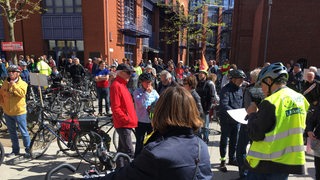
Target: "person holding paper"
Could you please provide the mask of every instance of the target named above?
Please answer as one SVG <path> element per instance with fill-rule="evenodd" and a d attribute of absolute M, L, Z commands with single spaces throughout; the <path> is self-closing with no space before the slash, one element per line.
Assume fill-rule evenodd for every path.
<path fill-rule="evenodd" d="M 221 161 L 220 165 L 219 170 L 223 172 L 227 172 L 226 163 L 226 150 L 229 138 L 229 165 L 237 166 L 238 164 L 236 160 L 236 156 L 235 152 L 236 152 L 237 141 L 240 124 L 227 113 L 228 110 L 243 108 L 243 91 L 241 87 L 243 82 L 246 77 L 245 73 L 241 70 L 235 69 L 229 72 L 230 79 L 229 83 L 222 88 L 220 96 L 220 103 L 219 114 L 221 130 L 220 145 L 220 151 Z"/>
<path fill-rule="evenodd" d="M 255 103 L 251 103 L 247 109 L 248 115 L 248 135 L 253 141 L 246 157 L 246 166 L 248 169 L 247 180 L 258 179 L 281 179 L 285 180 L 288 179 L 289 174 L 304 174 L 305 157 L 303 135 L 306 120 L 306 116 L 309 104 L 305 97 L 301 94 L 287 87 L 288 75 L 287 68 L 281 63 L 275 63 L 263 68 L 260 72 L 256 84 L 260 84 L 265 97 L 265 99 L 258 105 Z"/>

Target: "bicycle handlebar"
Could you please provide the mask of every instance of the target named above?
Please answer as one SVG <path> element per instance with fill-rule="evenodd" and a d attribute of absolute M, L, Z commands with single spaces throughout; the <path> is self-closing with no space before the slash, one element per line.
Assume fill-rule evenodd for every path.
<path fill-rule="evenodd" d="M 77 169 L 73 166 L 69 164 L 65 163 L 64 163 L 62 164 L 61 164 L 56 167 L 48 172 L 47 173 L 45 177 L 45 180 L 51 180 L 52 173 L 53 174 L 57 172 L 62 169 L 66 168 L 67 169 L 74 173 L 76 170 Z"/>

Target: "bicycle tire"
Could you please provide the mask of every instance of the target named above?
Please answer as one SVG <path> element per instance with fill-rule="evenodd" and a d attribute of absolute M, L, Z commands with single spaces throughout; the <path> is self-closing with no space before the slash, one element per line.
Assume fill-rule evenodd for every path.
<path fill-rule="evenodd" d="M 30 144 L 30 152 L 33 158 L 35 159 L 41 157 L 47 150 L 54 139 L 55 137 L 48 129 L 54 130 L 54 127 L 50 124 L 46 124 L 47 128 L 41 127 L 40 126 L 40 130 L 37 131 L 33 137 Z"/>
<path fill-rule="evenodd" d="M 75 147 L 77 152 L 82 159 L 91 164 L 98 165 L 100 164 L 99 160 L 97 156 L 97 145 L 100 144 L 100 137 L 94 137 L 94 134 L 93 134 L 89 132 L 83 132 L 79 134 L 78 133 L 75 139 Z"/>
<path fill-rule="evenodd" d="M 1 142 L 0 143 L 0 167 L 3 162 L 5 154 L 4 148 Z"/>
<path fill-rule="evenodd" d="M 58 139 L 57 138 L 57 143 L 60 151 L 64 153 L 66 155 L 70 157 L 78 157 L 79 155 L 76 150 L 75 147 L 75 143 L 73 142 L 67 146 L 64 144 L 65 143 L 68 144 L 68 141 L 63 140 L 63 139 L 60 135 L 60 134 L 59 132 L 59 136 L 61 139 L 62 140 Z M 64 143 L 62 142 L 61 140 L 65 141 L 64 142 Z M 71 147 L 68 147 L 69 146 Z"/>
<path fill-rule="evenodd" d="M 115 148 L 116 152 L 117 151 L 119 146 L 118 147 L 119 141 L 119 135 L 116 130 L 115 128 L 113 134 L 112 138 L 113 144 Z M 136 141 L 135 130 L 133 129 L 131 129 L 131 136 L 133 147 L 133 149 L 135 149 Z"/>

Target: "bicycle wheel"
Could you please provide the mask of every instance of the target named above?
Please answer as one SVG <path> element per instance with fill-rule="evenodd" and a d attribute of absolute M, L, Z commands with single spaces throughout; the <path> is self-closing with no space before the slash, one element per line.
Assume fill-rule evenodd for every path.
<path fill-rule="evenodd" d="M 99 164 L 99 160 L 97 156 L 97 146 L 101 143 L 100 141 L 100 137 L 97 136 L 96 133 L 86 132 L 82 132 L 76 136 L 75 142 L 76 146 L 76 150 L 80 157 L 91 164 L 95 164 L 95 165 Z"/>
<path fill-rule="evenodd" d="M 113 141 L 113 145 L 114 145 L 116 151 L 117 151 L 119 146 L 118 147 L 119 141 L 119 135 L 116 130 L 117 129 L 114 129 L 112 141 Z M 131 129 L 131 136 L 133 147 L 133 149 L 135 149 L 136 141 L 135 130 L 133 129 Z"/>
<path fill-rule="evenodd" d="M 54 140 L 55 136 L 55 135 L 50 132 L 49 129 L 54 130 L 54 127 L 50 124 L 46 124 L 45 127 L 40 127 L 41 129 L 36 132 L 31 141 L 30 146 L 30 151 L 33 159 L 34 158 L 38 158 L 42 156 L 46 151 L 49 147 L 51 143 Z"/>
<path fill-rule="evenodd" d="M 5 153 L 4 150 L 2 143 L 0 141 L 0 167 L 3 162 Z"/>
<path fill-rule="evenodd" d="M 78 157 L 79 155 L 76 150 L 75 145 L 75 143 L 73 139 L 71 142 L 68 142 L 68 140 L 65 140 L 65 138 L 61 136 L 60 131 L 59 129 L 59 133 L 58 133 L 60 138 L 57 139 L 57 143 L 60 151 L 61 151 L 66 155 L 70 157 Z M 74 132 L 76 132 L 75 129 Z M 75 139 L 76 135 L 74 138 Z"/>

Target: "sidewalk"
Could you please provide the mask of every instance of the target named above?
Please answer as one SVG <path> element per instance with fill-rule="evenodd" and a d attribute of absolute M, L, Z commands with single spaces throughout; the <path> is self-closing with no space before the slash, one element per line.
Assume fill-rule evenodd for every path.
<path fill-rule="evenodd" d="M 35 180 L 44 179 L 46 172 L 50 170 L 58 165 L 62 163 L 69 163 L 76 167 L 78 166 L 81 160 L 80 159 L 67 157 L 61 152 L 57 155 L 56 154 L 57 150 L 59 149 L 56 142 L 53 142 L 45 154 L 45 155 L 38 159 L 30 160 L 22 160 L 18 158 L 20 157 L 10 158 L 11 159 L 5 157 L 4 163 L 0 167 L 1 176 L 0 180 L 14 179 Z M 214 134 L 214 131 L 219 131 L 219 126 L 215 123 L 211 123 L 211 130 L 209 146 L 209 151 L 211 158 L 211 166 L 214 173 L 214 179 L 221 180 L 232 180 L 238 178 L 238 168 L 234 166 L 227 166 L 228 170 L 228 173 L 223 173 L 218 170 L 219 165 L 220 161 L 219 150 L 219 146 L 220 134 Z M 294 175 L 289 175 L 289 180 L 299 179 L 300 180 L 312 180 L 314 176 L 315 171 L 313 161 L 313 157 L 307 156 L 306 172 L 307 174 L 302 176 Z M 63 171 L 67 174 L 59 177 L 68 178 L 67 175 L 73 175 L 69 177 L 83 177 L 81 175 L 84 171 L 89 169 L 89 164 L 82 161 L 76 173 L 72 174 L 67 171 Z M 4 136 L 4 132 L 0 131 L 0 141 L 4 144 L 6 153 L 11 153 L 11 145 L 10 141 L 7 136 Z M 20 162 L 16 164 L 15 162 Z"/>

